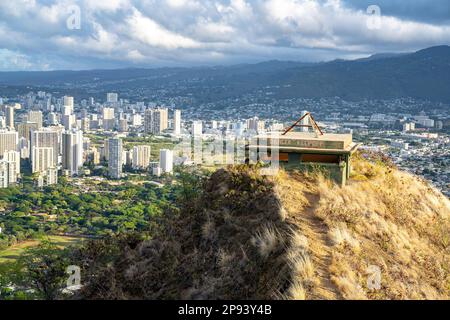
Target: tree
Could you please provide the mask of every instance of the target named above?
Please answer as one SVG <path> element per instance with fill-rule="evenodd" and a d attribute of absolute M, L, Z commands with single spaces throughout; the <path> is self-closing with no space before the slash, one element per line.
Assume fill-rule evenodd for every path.
<path fill-rule="evenodd" d="M 177 197 L 179 201 L 186 205 L 191 205 L 194 199 L 198 197 L 201 191 L 201 187 L 203 182 L 202 177 L 200 173 L 196 172 L 191 173 L 184 170 L 179 170 L 178 175 L 178 179 L 180 188 L 177 191 Z"/>
<path fill-rule="evenodd" d="M 43 241 L 39 246 L 26 249 L 24 254 L 20 257 L 19 261 L 23 265 L 24 269 L 23 281 L 32 287 L 38 297 L 48 300 L 53 300 L 59 297 L 68 277 L 66 273 L 66 269 L 69 264 L 69 258 L 66 250 L 59 249 L 57 246 L 47 241 Z"/>

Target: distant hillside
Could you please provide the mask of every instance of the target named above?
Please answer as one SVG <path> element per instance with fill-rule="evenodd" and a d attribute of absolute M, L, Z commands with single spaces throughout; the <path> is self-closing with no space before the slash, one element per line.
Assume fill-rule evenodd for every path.
<path fill-rule="evenodd" d="M 338 96 L 348 100 L 357 100 L 374 98 L 383 99 L 409 97 L 450 103 L 450 46 L 438 46 L 407 54 L 384 54 L 374 55 L 368 58 L 351 61 L 338 60 L 325 63 L 308 64 L 297 62 L 269 61 L 257 64 L 247 64 L 230 66 L 183 68 L 135 69 L 77 71 L 27 72 L 0 72 L 0 85 L 17 86 L 48 86 L 60 88 L 80 89 L 103 93 L 112 90 L 128 94 L 129 90 L 144 89 L 166 88 L 172 90 L 170 94 L 193 97 L 199 102 L 212 102 L 222 99 L 235 97 L 271 86 L 275 98 L 294 98 L 299 97 L 314 98 Z M 0 93 L 5 90 L 0 88 Z"/>
<path fill-rule="evenodd" d="M 290 70 L 290 74 L 286 73 L 280 82 L 293 86 L 280 92 L 280 96 L 292 96 L 296 95 L 313 97 L 334 96 L 339 96 L 344 99 L 357 100 L 368 98 L 387 98 L 410 97 L 435 101 L 450 101 L 450 49 L 449 45 L 427 49 L 410 54 L 390 57 L 364 60 L 332 62 L 313 67 L 299 68 Z"/>
<path fill-rule="evenodd" d="M 450 201 L 422 180 L 380 162 L 375 156 L 369 161 L 359 156 L 353 161 L 354 171 L 349 185 L 342 188 L 333 184 L 319 172 L 306 175 L 299 172 L 282 172 L 275 178 L 261 177 L 255 168 L 241 166 L 215 172 L 205 184 L 197 198 L 192 197 L 181 212 L 171 214 L 160 231 L 152 240 L 121 239 L 117 242 L 106 240 L 89 244 L 79 252 L 85 283 L 79 298 L 92 299 L 371 299 L 450 299 Z M 381 287 L 376 290 L 368 288 L 367 281 L 374 267 L 381 270 Z"/>

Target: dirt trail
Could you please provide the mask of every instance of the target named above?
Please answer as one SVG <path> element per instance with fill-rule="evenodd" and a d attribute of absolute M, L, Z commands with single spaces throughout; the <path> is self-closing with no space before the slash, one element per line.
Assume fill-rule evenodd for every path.
<path fill-rule="evenodd" d="M 305 196 L 309 204 L 303 207 L 301 211 L 291 217 L 294 223 L 308 239 L 311 258 L 314 265 L 316 280 L 316 284 L 310 288 L 308 299 L 340 299 L 341 297 L 337 288 L 331 278 L 329 268 L 331 264 L 331 253 L 332 243 L 328 236 L 328 227 L 321 218 L 318 217 L 315 212 L 319 204 L 320 196 L 315 193 L 309 193 L 305 192 Z"/>
<path fill-rule="evenodd" d="M 303 216 L 305 221 L 310 229 L 311 235 L 310 247 L 312 252 L 312 259 L 314 263 L 316 274 L 319 280 L 319 284 L 314 288 L 313 293 L 315 299 L 339 299 L 340 297 L 339 293 L 333 281 L 331 280 L 329 268 L 331 264 L 331 253 L 332 243 L 328 236 L 328 227 L 321 218 L 318 217 L 315 212 L 319 204 L 320 196 L 316 194 L 305 194 L 309 202 L 311 204 L 304 209 Z"/>

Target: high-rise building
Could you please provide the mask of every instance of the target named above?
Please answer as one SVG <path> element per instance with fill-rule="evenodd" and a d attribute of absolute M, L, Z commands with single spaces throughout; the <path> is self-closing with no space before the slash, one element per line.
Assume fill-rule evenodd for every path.
<path fill-rule="evenodd" d="M 168 108 L 160 108 L 158 109 L 147 109 L 144 114 L 145 118 L 144 119 L 144 129 L 146 133 L 157 134 L 161 133 L 168 128 Z"/>
<path fill-rule="evenodd" d="M 0 157 L 3 157 L 5 152 L 8 151 L 17 151 L 18 145 L 18 133 L 15 131 L 0 130 Z"/>
<path fill-rule="evenodd" d="M 147 145 L 139 145 L 133 147 L 133 154 L 132 165 L 134 169 L 146 169 L 149 167 L 151 155 L 151 147 Z"/>
<path fill-rule="evenodd" d="M 140 114 L 133 114 L 131 119 L 132 125 L 133 126 L 138 127 L 142 125 L 142 118 Z"/>
<path fill-rule="evenodd" d="M 414 131 L 415 129 L 415 124 L 414 122 L 410 122 L 408 123 L 404 123 L 403 126 L 403 132 L 405 132 Z"/>
<path fill-rule="evenodd" d="M 28 122 L 33 122 L 37 124 L 39 130 L 43 125 L 43 115 L 41 111 L 39 111 L 29 110 L 27 118 L 28 118 Z"/>
<path fill-rule="evenodd" d="M 133 160 L 133 155 L 134 153 L 132 148 L 131 150 L 127 150 L 123 151 L 122 161 L 123 165 L 132 166 Z"/>
<path fill-rule="evenodd" d="M 152 126 L 153 110 L 151 109 L 146 109 L 144 113 L 144 132 L 147 133 L 152 133 Z"/>
<path fill-rule="evenodd" d="M 26 140 L 25 138 L 21 137 L 20 139 L 19 137 L 18 148 L 21 158 L 26 159 L 30 158 L 30 140 Z"/>
<path fill-rule="evenodd" d="M 115 118 L 114 112 L 114 108 L 112 108 L 104 107 L 102 110 L 103 126 L 104 130 L 111 130 L 114 128 Z"/>
<path fill-rule="evenodd" d="M 49 168 L 39 174 L 37 183 L 39 188 L 40 187 L 48 186 L 50 185 L 57 184 L 58 180 L 57 168 Z"/>
<path fill-rule="evenodd" d="M 66 110 L 68 113 L 66 114 L 72 114 L 74 110 L 74 98 L 69 96 L 64 96 L 63 101 L 63 106 L 68 107 Z"/>
<path fill-rule="evenodd" d="M 173 128 L 173 133 L 176 135 L 180 135 L 181 133 L 181 110 L 176 110 L 174 111 Z"/>
<path fill-rule="evenodd" d="M 16 109 L 12 106 L 6 106 L 5 110 L 6 116 L 6 127 L 9 128 L 14 128 L 14 109 Z"/>
<path fill-rule="evenodd" d="M 107 103 L 114 104 L 118 102 L 118 94 L 116 93 L 107 93 Z"/>
<path fill-rule="evenodd" d="M 34 147 L 39 148 L 45 147 L 53 149 L 52 156 L 52 162 L 50 167 L 57 167 L 58 163 L 58 159 L 60 148 L 60 139 L 59 132 L 47 128 L 43 128 L 39 130 L 31 130 L 31 151 Z"/>
<path fill-rule="evenodd" d="M 76 125 L 76 116 L 73 114 L 67 114 L 69 115 L 64 114 L 62 117 L 62 123 L 66 131 L 67 130 L 72 130 Z"/>
<path fill-rule="evenodd" d="M 74 112 L 73 107 L 71 106 L 63 106 L 62 111 L 62 116 L 68 116 L 73 114 Z"/>
<path fill-rule="evenodd" d="M 246 127 L 247 129 L 252 131 L 259 132 L 263 131 L 265 128 L 265 121 L 261 120 L 260 121 L 258 117 L 253 117 L 255 118 L 248 119 L 246 123 Z"/>
<path fill-rule="evenodd" d="M 110 138 L 108 141 L 108 150 L 109 158 L 108 162 L 109 176 L 114 179 L 120 179 L 122 176 L 122 150 L 123 152 L 122 144 L 122 140 L 119 138 Z"/>
<path fill-rule="evenodd" d="M 9 166 L 8 162 L 4 160 L 0 160 L 0 188 L 8 188 L 9 186 Z"/>
<path fill-rule="evenodd" d="M 58 125 L 59 121 L 58 123 L 58 115 L 56 113 L 52 112 L 51 111 L 48 115 L 48 124 L 51 125 Z"/>
<path fill-rule="evenodd" d="M 192 125 L 192 135 L 195 137 L 201 137 L 203 132 L 203 128 L 202 121 L 194 121 Z"/>
<path fill-rule="evenodd" d="M 46 170 L 50 168 L 54 168 L 54 148 L 52 147 L 32 147 L 31 157 L 32 159 L 32 172 L 35 173 L 41 173 L 46 172 Z"/>
<path fill-rule="evenodd" d="M 160 167 L 163 173 L 172 173 L 173 171 L 173 151 L 171 150 L 165 149 L 161 149 L 160 152 Z"/>
<path fill-rule="evenodd" d="M 6 117 L 2 116 L 0 116 L 0 129 L 6 129 Z"/>
<path fill-rule="evenodd" d="M 89 152 L 89 160 L 92 161 L 93 164 L 96 165 L 100 164 L 100 153 L 96 147 L 91 147 L 91 148 Z"/>
<path fill-rule="evenodd" d="M 79 170 L 83 165 L 83 135 L 82 131 L 74 131 L 70 132 L 66 132 L 62 134 L 62 141 L 63 145 L 62 154 L 62 169 L 67 171 L 71 176 L 79 174 Z"/>
<path fill-rule="evenodd" d="M 119 119 L 118 122 L 118 131 L 121 132 L 127 132 L 128 130 L 128 123 L 127 119 Z"/>
<path fill-rule="evenodd" d="M 20 138 L 24 138 L 29 142 L 31 139 L 31 131 L 39 129 L 38 126 L 39 125 L 35 122 L 23 122 L 17 124 L 17 129 L 19 137 Z"/>
<path fill-rule="evenodd" d="M 8 164 L 8 178 L 9 184 L 16 183 L 18 178 L 20 174 L 20 153 L 17 151 L 10 150 L 12 151 L 7 151 L 4 153 L 3 160 L 7 162 Z"/>
<path fill-rule="evenodd" d="M 81 130 L 84 132 L 86 132 L 90 130 L 90 121 L 89 117 L 85 117 L 81 119 Z"/>
<path fill-rule="evenodd" d="M 105 139 L 104 141 L 104 145 L 102 151 L 103 151 L 101 155 L 104 159 L 104 160 L 108 161 L 109 159 L 109 139 Z"/>

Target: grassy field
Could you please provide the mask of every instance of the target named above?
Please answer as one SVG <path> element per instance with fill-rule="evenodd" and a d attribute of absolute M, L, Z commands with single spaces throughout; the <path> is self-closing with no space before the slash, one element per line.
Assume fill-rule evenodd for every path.
<path fill-rule="evenodd" d="M 38 245 L 43 239 L 41 240 L 29 240 L 19 243 L 4 250 L 0 251 L 0 263 L 8 262 L 12 262 L 20 256 L 26 248 L 32 247 Z M 47 238 L 52 242 L 58 246 L 62 248 L 67 246 L 79 243 L 84 240 L 81 238 L 70 237 L 58 236 L 49 236 L 45 238 Z"/>

